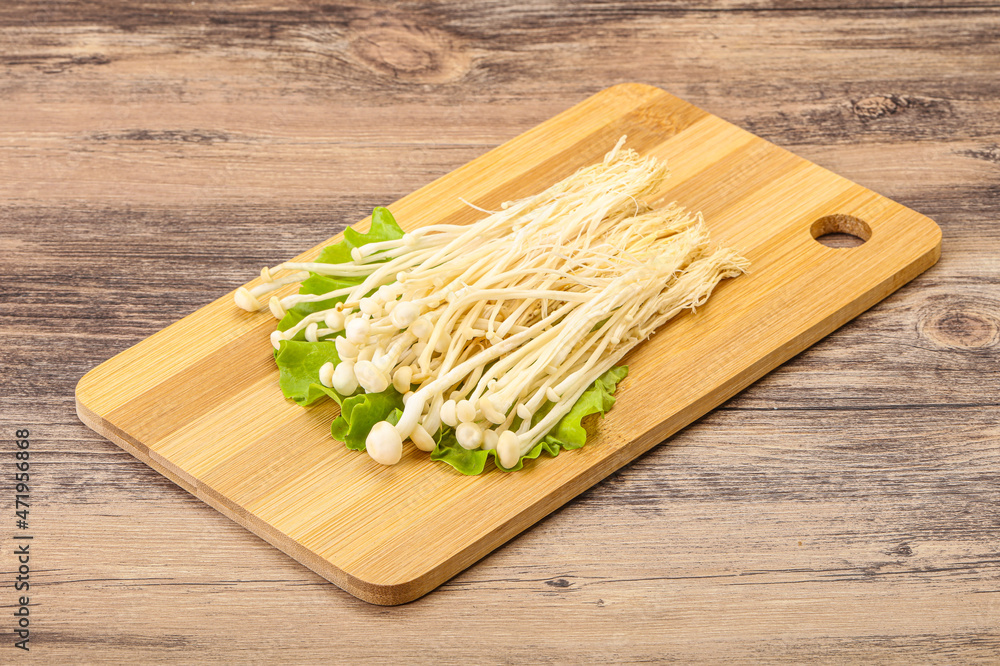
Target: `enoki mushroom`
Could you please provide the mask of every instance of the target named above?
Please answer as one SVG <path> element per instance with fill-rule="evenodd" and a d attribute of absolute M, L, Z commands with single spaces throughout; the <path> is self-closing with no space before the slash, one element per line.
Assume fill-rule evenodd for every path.
<path fill-rule="evenodd" d="M 624 136 L 600 163 L 580 170 L 537 195 L 510 202 L 471 225 L 431 225 L 404 234 L 402 238 L 353 248 L 349 263 L 287 262 L 261 272 L 263 285 L 237 290 L 236 304 L 250 312 L 268 307 L 278 319 L 297 304 L 345 297 L 334 307 L 307 315 L 291 328 L 270 335 L 274 347 L 302 332 L 307 341 L 334 340 L 341 362 L 322 366 L 317 381 L 347 397 L 359 390 L 377 394 L 392 386 L 403 395 L 404 408 L 397 422 L 379 421 L 366 437 L 366 448 L 373 460 L 388 465 L 399 461 L 406 438 L 422 451 L 433 451 L 441 427 L 453 427 L 459 444 L 466 449 L 495 449 L 502 466 L 511 468 L 560 421 L 593 382 L 673 316 L 704 303 L 720 280 L 741 274 L 749 263 L 731 250 L 713 247 L 701 216 L 672 204 L 653 210 L 641 199 L 655 192 L 668 173 L 664 164 L 623 148 Z M 321 294 L 263 298 L 280 287 L 306 279 L 310 273 L 361 279 L 360 284 Z"/>

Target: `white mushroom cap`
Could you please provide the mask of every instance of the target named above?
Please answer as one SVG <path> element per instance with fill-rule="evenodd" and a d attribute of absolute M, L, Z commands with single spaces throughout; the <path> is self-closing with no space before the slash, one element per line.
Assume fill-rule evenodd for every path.
<path fill-rule="evenodd" d="M 440 417 L 442 422 L 449 426 L 454 427 L 458 425 L 458 421 L 456 413 L 456 402 L 453 400 L 447 400 L 442 404 L 440 411 Z"/>
<path fill-rule="evenodd" d="M 509 469 L 516 466 L 520 458 L 520 442 L 518 436 L 512 431 L 508 430 L 500 434 L 497 445 L 497 451 L 502 466 Z"/>
<path fill-rule="evenodd" d="M 399 392 L 404 394 L 410 391 L 411 381 L 413 373 L 413 368 L 408 365 L 403 365 L 396 369 L 392 377 L 392 383 L 394 388 Z"/>
<path fill-rule="evenodd" d="M 434 438 L 418 423 L 414 428 L 410 435 L 410 439 L 419 450 L 427 452 L 433 451 L 436 445 Z"/>
<path fill-rule="evenodd" d="M 353 394 L 358 388 L 358 382 L 354 372 L 354 361 L 346 360 L 336 365 L 331 378 L 331 387 L 343 396 L 348 396 Z"/>
<path fill-rule="evenodd" d="M 506 418 L 505 414 L 497 409 L 489 396 L 485 396 L 480 399 L 479 404 L 480 410 L 488 421 L 498 425 L 503 423 Z"/>
<path fill-rule="evenodd" d="M 371 361 L 363 360 L 358 360 L 354 366 L 354 374 L 357 379 L 359 385 L 368 393 L 380 393 L 386 390 L 389 384 L 389 381 L 385 373 L 381 372 Z"/>
<path fill-rule="evenodd" d="M 370 325 L 368 321 L 359 317 L 355 317 L 346 322 L 346 339 L 355 345 L 367 343 L 370 329 Z"/>
<path fill-rule="evenodd" d="M 448 333 L 442 333 L 437 339 L 434 348 L 436 352 L 442 353 L 448 350 L 450 344 L 452 339 Z"/>
<path fill-rule="evenodd" d="M 421 341 L 426 341 L 426 340 L 434 330 L 434 326 L 431 321 L 424 317 L 419 317 L 413 321 L 409 328 L 412 333 Z"/>
<path fill-rule="evenodd" d="M 345 320 L 344 312 L 333 309 L 325 315 L 324 321 L 328 328 L 329 328 L 334 332 L 338 332 L 344 328 Z"/>
<path fill-rule="evenodd" d="M 359 350 L 355 344 L 349 341 L 346 337 L 339 336 L 334 339 L 336 349 L 341 360 L 345 360 L 357 358 Z"/>
<path fill-rule="evenodd" d="M 277 296 L 273 296 L 269 299 L 268 304 L 269 308 L 273 316 L 277 319 L 282 319 L 285 315 L 285 310 L 281 303 L 281 300 Z"/>
<path fill-rule="evenodd" d="M 479 448 L 483 441 L 483 431 L 481 427 L 475 423 L 465 422 L 458 425 L 456 429 L 456 437 L 460 445 L 467 450 L 473 450 Z"/>
<path fill-rule="evenodd" d="M 376 298 L 370 297 L 365 297 L 360 300 L 359 309 L 365 314 L 373 316 L 381 315 L 382 307 Z"/>
<path fill-rule="evenodd" d="M 374 461 L 384 465 L 394 465 L 400 460 L 402 453 L 402 440 L 393 425 L 386 421 L 382 421 L 374 425 L 366 439 L 366 450 Z"/>
<path fill-rule="evenodd" d="M 460 422 L 472 422 L 476 420 L 477 413 L 474 405 L 469 400 L 460 400 L 456 406 L 456 413 L 457 417 Z"/>
<path fill-rule="evenodd" d="M 400 301 L 393 309 L 390 316 L 393 325 L 401 329 L 407 328 L 416 321 L 420 313 L 419 306 L 409 301 Z"/>
<path fill-rule="evenodd" d="M 239 287 L 234 296 L 236 305 L 242 309 L 252 312 L 260 310 L 262 306 L 258 299 L 252 295 L 250 291 L 244 287 Z"/>
<path fill-rule="evenodd" d="M 319 379 L 321 384 L 326 387 L 331 388 L 333 387 L 333 376 L 336 368 L 332 362 L 327 362 L 319 369 Z"/>
<path fill-rule="evenodd" d="M 491 429 L 486 429 L 483 433 L 483 441 L 482 448 L 485 450 L 492 450 L 497 448 L 498 440 L 499 436 L 495 430 Z"/>

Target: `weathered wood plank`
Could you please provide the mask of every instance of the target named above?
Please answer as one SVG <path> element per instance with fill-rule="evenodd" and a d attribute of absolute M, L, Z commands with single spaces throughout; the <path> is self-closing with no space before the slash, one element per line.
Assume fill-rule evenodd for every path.
<path fill-rule="evenodd" d="M 808 3 L 525 3 L 395 4 L 374 6 L 248 1 L 230 4 L 72 2 L 0 4 L 0 331 L 4 346 L 0 425 L 4 433 L 27 424 L 37 433 L 40 550 L 36 656 L 49 662 L 120 661 L 209 662 L 329 658 L 397 662 L 431 639 L 439 661 L 719 660 L 990 661 L 1000 648 L 997 554 L 997 345 L 986 342 L 1000 317 L 995 288 L 999 278 L 997 6 L 994 2 Z M 415 605 L 374 610 L 327 584 L 85 429 L 72 414 L 72 385 L 85 370 L 238 285 L 248 270 L 328 237 L 336 224 L 359 219 L 371 205 L 394 200 L 604 86 L 626 80 L 651 82 L 935 219 L 945 232 L 942 260 L 931 272 Z M 545 618 L 546 632 L 513 629 L 515 617 Z"/>

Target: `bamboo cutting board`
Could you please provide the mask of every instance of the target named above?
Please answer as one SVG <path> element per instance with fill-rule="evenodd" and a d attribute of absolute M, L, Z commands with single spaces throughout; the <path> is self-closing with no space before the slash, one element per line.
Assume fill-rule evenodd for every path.
<path fill-rule="evenodd" d="M 249 314 L 235 307 L 230 293 L 90 371 L 77 385 L 77 412 L 88 425 L 209 504 L 350 593 L 375 604 L 400 604 L 421 596 L 889 294 L 932 265 L 939 257 L 940 231 L 932 220 L 817 166 L 658 89 L 626 83 L 604 91 L 389 206 L 404 230 L 434 223 L 468 223 L 482 215 L 459 201 L 459 196 L 485 209 L 541 190 L 579 168 L 600 160 L 622 134 L 628 134 L 627 146 L 667 160 L 673 174 L 652 201 L 655 206 L 673 201 L 703 212 L 715 240 L 741 251 L 751 262 L 751 274 L 723 282 L 703 308 L 675 319 L 625 358 L 631 373 L 618 389 L 618 405 L 599 423 L 585 448 L 535 460 L 521 472 L 465 477 L 408 445 L 401 463 L 386 468 L 330 439 L 329 426 L 338 409 L 332 401 L 305 409 L 281 397 L 268 336 L 275 323 L 268 312 Z M 829 231 L 847 231 L 868 240 L 857 248 L 829 248 L 814 239 Z M 300 254 L 300 260 L 315 257 L 322 245 Z"/>

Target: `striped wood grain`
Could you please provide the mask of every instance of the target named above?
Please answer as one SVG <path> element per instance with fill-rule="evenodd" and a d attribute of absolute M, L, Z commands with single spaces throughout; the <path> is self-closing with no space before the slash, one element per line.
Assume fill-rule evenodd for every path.
<path fill-rule="evenodd" d="M 305 410 L 281 398 L 267 337 L 275 323 L 268 313 L 250 315 L 234 307 L 231 296 L 219 299 L 92 370 L 77 385 L 77 410 L 84 422 L 200 498 L 347 591 L 374 604 L 399 604 L 421 596 L 572 498 L 900 287 L 938 260 L 941 233 L 932 220 L 796 156 L 654 87 L 625 83 L 602 92 L 389 206 L 406 230 L 433 223 L 468 223 L 481 214 L 459 202 L 459 196 L 485 208 L 540 190 L 602 156 L 622 133 L 629 136 L 628 146 L 668 160 L 673 173 L 653 203 L 677 202 L 703 212 L 715 239 L 742 252 L 752 263 L 751 274 L 723 283 L 706 306 L 671 322 L 627 358 L 631 373 L 619 389 L 619 400 L 584 449 L 534 461 L 521 473 L 465 477 L 410 447 L 398 465 L 385 468 L 331 440 L 328 425 L 337 412 L 332 402 Z M 871 239 L 856 249 L 828 248 L 815 241 L 809 230 L 817 219 L 848 214 L 867 222 Z M 301 254 L 312 258 L 325 243 Z"/>

